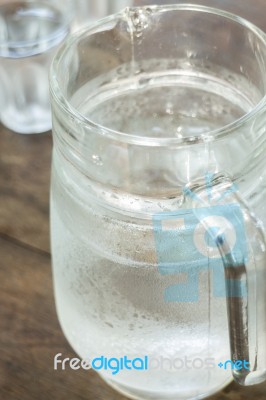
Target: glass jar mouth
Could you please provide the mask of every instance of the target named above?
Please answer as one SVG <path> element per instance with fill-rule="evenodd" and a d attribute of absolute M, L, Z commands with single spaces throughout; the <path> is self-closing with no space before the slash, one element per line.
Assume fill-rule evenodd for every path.
<path fill-rule="evenodd" d="M 0 57 L 9 58 L 13 58 L 9 55 L 13 52 L 23 48 L 23 57 L 40 54 L 38 49 L 41 47 L 43 52 L 57 45 L 62 42 L 63 38 L 67 35 L 74 13 L 74 0 L 67 0 L 64 10 L 62 14 L 62 22 L 59 27 L 54 30 L 46 35 L 38 39 L 22 40 L 14 40 L 0 41 Z M 18 3 L 18 0 L 12 0 L 7 3 L 10 5 Z M 28 3 L 32 3 L 29 0 Z M 36 51 L 32 50 L 36 48 Z"/>
<path fill-rule="evenodd" d="M 160 5 L 137 7 L 129 7 L 116 14 L 104 18 L 86 27 L 67 38 L 65 42 L 61 47 L 53 61 L 50 71 L 50 89 L 52 97 L 63 111 L 68 114 L 79 123 L 91 129 L 96 133 L 117 141 L 123 142 L 129 144 L 154 147 L 185 146 L 194 144 L 211 142 L 225 137 L 238 131 L 243 126 L 252 121 L 256 115 L 263 111 L 266 106 L 266 93 L 257 103 L 252 109 L 240 117 L 230 123 L 197 136 L 177 137 L 165 138 L 161 137 L 157 138 L 143 135 L 141 136 L 109 128 L 106 126 L 98 124 L 78 111 L 68 100 L 65 95 L 57 77 L 61 67 L 61 63 L 66 56 L 69 48 L 77 43 L 82 39 L 94 33 L 99 32 L 99 27 L 114 23 L 119 16 L 123 16 L 125 12 L 140 10 L 151 10 L 160 13 L 171 11 L 194 11 L 219 16 L 232 21 L 246 28 L 255 35 L 266 49 L 266 35 L 262 30 L 252 23 L 245 19 L 229 12 L 215 8 L 205 6 L 190 4 L 179 4 L 177 5 Z"/>

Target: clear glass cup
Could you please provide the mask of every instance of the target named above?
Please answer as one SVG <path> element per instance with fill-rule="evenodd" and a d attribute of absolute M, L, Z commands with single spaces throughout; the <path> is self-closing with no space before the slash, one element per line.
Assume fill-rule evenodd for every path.
<path fill-rule="evenodd" d="M 0 119 L 2 123 L 12 130 L 19 133 L 38 133 L 47 131 L 51 129 L 51 113 L 50 106 L 48 73 L 52 58 L 70 29 L 70 22 L 73 17 L 72 1 L 56 1 L 51 0 L 33 1 L 26 0 L 20 1 L 14 1 L 0 0 Z"/>
<path fill-rule="evenodd" d="M 96 23 L 86 30 L 69 38 L 54 60 L 50 76 L 52 102 L 54 147 L 51 198 L 51 236 L 56 306 L 62 328 L 69 342 L 81 358 L 115 359 L 148 357 L 149 365 L 143 370 L 121 368 L 116 374 L 110 369 L 98 366 L 99 374 L 113 387 L 134 399 L 182 400 L 206 397 L 227 385 L 232 378 L 244 386 L 258 383 L 266 379 L 266 274 L 265 237 L 266 209 L 265 205 L 266 185 L 265 151 L 266 145 L 266 35 L 248 22 L 234 15 L 215 9 L 190 5 L 130 8 Z"/>

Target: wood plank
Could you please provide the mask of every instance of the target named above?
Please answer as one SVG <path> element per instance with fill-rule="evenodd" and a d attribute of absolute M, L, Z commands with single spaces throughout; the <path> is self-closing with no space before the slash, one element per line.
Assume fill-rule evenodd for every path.
<path fill-rule="evenodd" d="M 50 133 L 35 135 L 23 135 L 12 132 L 0 125 L 0 233 L 13 237 L 25 243 L 45 251 L 49 251 L 49 195 L 50 165 L 52 142 Z"/>

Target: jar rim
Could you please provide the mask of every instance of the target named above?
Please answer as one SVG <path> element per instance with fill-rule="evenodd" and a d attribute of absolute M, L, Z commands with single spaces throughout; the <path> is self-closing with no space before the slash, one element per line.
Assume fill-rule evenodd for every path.
<path fill-rule="evenodd" d="M 266 47 L 266 34 L 254 24 L 243 18 L 237 15 L 227 11 L 212 7 L 192 4 L 179 4 L 177 5 L 157 5 L 137 7 L 128 7 L 118 13 L 103 18 L 76 32 L 68 37 L 57 53 L 52 63 L 49 75 L 51 95 L 61 109 L 81 124 L 91 129 L 96 133 L 117 141 L 137 145 L 155 147 L 184 146 L 194 144 L 210 142 L 223 138 L 237 131 L 244 125 L 248 123 L 266 107 L 266 93 L 262 98 L 251 110 L 232 122 L 221 127 L 211 130 L 196 137 L 192 136 L 184 138 L 175 137 L 171 138 L 140 136 L 112 129 L 94 122 L 85 116 L 72 106 L 64 94 L 56 75 L 60 72 L 60 62 L 66 55 L 71 46 L 78 43 L 81 39 L 92 34 L 103 25 L 113 22 L 126 11 L 143 10 L 147 9 L 154 10 L 158 12 L 177 11 L 195 11 L 222 17 L 237 23 L 255 34 Z"/>

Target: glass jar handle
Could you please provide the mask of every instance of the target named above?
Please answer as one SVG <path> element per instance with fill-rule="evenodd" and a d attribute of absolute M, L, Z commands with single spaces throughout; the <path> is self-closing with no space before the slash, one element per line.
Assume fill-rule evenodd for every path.
<path fill-rule="evenodd" d="M 242 199 L 236 187 L 228 177 L 221 175 L 209 176 L 205 179 L 186 186 L 184 191 L 187 199 L 193 199 L 193 211 L 196 217 L 210 235 L 218 247 L 223 263 L 225 280 L 228 322 L 230 342 L 232 373 L 234 380 L 240 384 L 248 386 L 260 383 L 266 380 L 266 245 L 263 227 Z M 217 210 L 217 206 L 226 211 L 224 221 L 229 221 L 221 225 L 221 220 L 217 219 L 213 210 Z M 233 227 L 236 232 L 231 232 Z"/>

